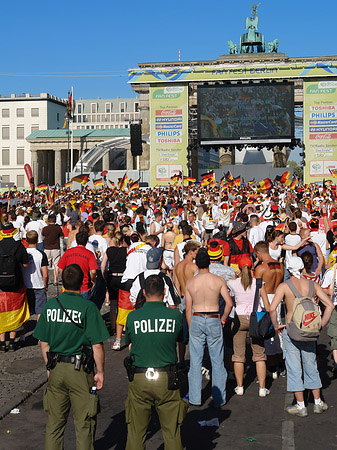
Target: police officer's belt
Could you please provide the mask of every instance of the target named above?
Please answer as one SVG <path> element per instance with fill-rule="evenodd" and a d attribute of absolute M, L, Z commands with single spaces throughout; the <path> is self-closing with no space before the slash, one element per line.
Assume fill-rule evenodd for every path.
<path fill-rule="evenodd" d="M 60 362 L 69 363 L 74 364 L 76 360 L 76 356 L 64 356 L 58 355 L 57 359 L 59 363 Z"/>
<path fill-rule="evenodd" d="M 202 317 L 207 318 L 219 318 L 220 316 L 220 314 L 215 312 L 194 312 L 193 315 L 194 316 Z"/>
<path fill-rule="evenodd" d="M 168 365 L 163 367 L 155 368 L 157 367 L 150 368 L 157 372 L 168 372 L 176 369 L 176 365 L 174 364 L 170 365 Z M 137 373 L 145 373 L 147 372 L 149 368 L 142 367 L 138 367 L 134 366 L 134 372 Z"/>

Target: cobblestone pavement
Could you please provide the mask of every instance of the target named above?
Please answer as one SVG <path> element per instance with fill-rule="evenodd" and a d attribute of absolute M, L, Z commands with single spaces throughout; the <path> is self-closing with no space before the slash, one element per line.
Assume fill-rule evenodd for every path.
<path fill-rule="evenodd" d="M 28 321 L 26 325 L 26 343 L 24 347 L 19 346 L 15 352 L 0 353 L 0 419 L 10 412 L 10 410 L 17 406 L 47 381 L 45 366 L 41 354 L 40 347 L 37 343 L 37 340 L 32 336 L 36 323 L 36 317 L 34 314 Z M 57 288 L 50 283 L 48 291 L 48 298 L 54 297 L 57 293 Z M 104 305 L 101 311 L 103 315 L 108 308 Z"/>

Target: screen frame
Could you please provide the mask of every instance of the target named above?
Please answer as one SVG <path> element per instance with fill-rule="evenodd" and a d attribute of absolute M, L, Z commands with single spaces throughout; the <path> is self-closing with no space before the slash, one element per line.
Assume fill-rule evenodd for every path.
<path fill-rule="evenodd" d="M 290 81 L 285 81 L 279 82 L 274 80 L 270 82 L 263 82 L 255 83 L 257 82 L 242 83 L 220 84 L 203 84 L 197 86 L 197 121 L 198 141 L 200 146 L 229 144 L 254 144 L 283 143 L 281 144 L 290 143 L 295 139 L 295 102 L 294 93 L 295 89 L 294 82 Z M 275 136 L 263 138 L 256 136 L 243 136 L 238 139 L 237 137 L 229 138 L 201 138 L 200 134 L 201 130 L 201 112 L 200 110 L 201 106 L 199 100 L 199 91 L 202 89 L 215 89 L 219 88 L 224 89 L 230 89 L 244 86 L 245 87 L 270 86 L 272 85 L 279 86 L 291 86 L 291 98 L 292 98 L 290 115 L 291 125 L 291 136 Z"/>

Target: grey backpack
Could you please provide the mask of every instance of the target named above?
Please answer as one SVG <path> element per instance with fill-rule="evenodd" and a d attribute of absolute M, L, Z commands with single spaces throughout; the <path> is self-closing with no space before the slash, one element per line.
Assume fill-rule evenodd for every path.
<path fill-rule="evenodd" d="M 309 291 L 307 296 L 302 296 L 295 287 L 291 280 L 284 281 L 291 290 L 295 297 L 293 308 L 293 313 L 290 321 L 287 325 L 287 332 L 290 338 L 296 341 L 315 341 L 319 337 L 321 326 L 321 318 L 318 306 L 316 304 L 313 299 L 314 295 L 314 282 L 309 279 Z"/>

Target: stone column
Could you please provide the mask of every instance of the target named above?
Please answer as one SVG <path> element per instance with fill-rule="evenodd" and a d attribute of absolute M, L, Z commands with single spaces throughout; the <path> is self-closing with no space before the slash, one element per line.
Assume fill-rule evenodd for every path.
<path fill-rule="evenodd" d="M 54 179 L 55 184 L 60 183 L 58 184 L 62 185 L 62 178 L 61 159 L 61 151 L 60 149 L 56 149 L 54 152 L 55 156 L 55 171 L 54 169 L 55 177 L 55 181 Z"/>
<path fill-rule="evenodd" d="M 54 167 L 53 155 L 53 151 L 49 150 L 48 151 L 47 156 L 48 154 L 48 159 L 47 168 L 48 166 L 47 173 L 48 183 L 51 185 L 55 184 L 54 183 Z"/>
<path fill-rule="evenodd" d="M 103 156 L 102 161 L 102 168 L 103 172 L 105 170 L 109 170 L 109 159 L 110 151 L 109 151 Z"/>
<path fill-rule="evenodd" d="M 31 149 L 31 166 L 33 175 L 35 178 L 35 183 L 37 183 L 38 171 L 38 159 L 37 150 L 33 149 Z"/>

